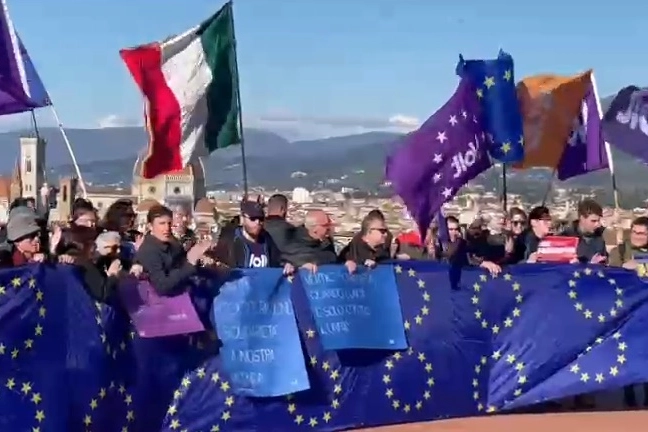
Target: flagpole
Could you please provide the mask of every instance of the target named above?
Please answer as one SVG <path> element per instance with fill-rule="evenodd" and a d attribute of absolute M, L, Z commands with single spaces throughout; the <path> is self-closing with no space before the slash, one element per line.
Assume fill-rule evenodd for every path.
<path fill-rule="evenodd" d="M 613 158 L 610 144 L 605 140 L 605 150 L 608 161 L 610 175 L 613 192 L 613 196 L 616 210 L 618 212 L 620 208 L 618 191 L 614 166 Z M 604 114 L 602 108 L 599 97 L 598 89 L 594 73 L 593 71 L 591 74 L 591 82 L 593 89 L 598 111 L 602 118 Z"/>
<path fill-rule="evenodd" d="M 35 115 L 35 111 L 33 110 L 34 109 L 30 110 L 32 125 L 35 135 L 37 139 L 40 139 L 40 136 L 38 127 Z"/>
<path fill-rule="evenodd" d="M 502 197 L 501 196 L 504 213 L 508 213 L 507 196 L 508 192 L 507 191 L 507 174 L 506 163 L 502 162 L 502 191 L 501 189 Z"/>
<path fill-rule="evenodd" d="M 50 108 L 54 116 L 56 122 L 61 133 L 72 161 L 84 198 L 87 198 L 87 192 L 86 187 L 84 182 L 73 150 L 71 144 L 65 131 L 55 108 L 50 97 Z"/>
<path fill-rule="evenodd" d="M 542 206 L 545 206 L 547 202 L 549 195 L 551 192 L 553 188 L 555 178 L 557 170 L 555 167 L 552 171 L 551 177 L 548 183 L 547 188 L 543 197 Z"/>
<path fill-rule="evenodd" d="M 240 143 L 242 162 L 244 195 L 248 197 L 248 179 L 244 137 L 242 108 L 240 92 L 239 74 L 239 70 L 237 56 L 237 46 L 234 23 L 233 8 L 234 4 L 233 0 L 230 0 L 232 7 L 232 12 L 230 15 L 234 48 L 234 61 L 236 73 L 236 93 L 238 108 L 238 116 L 239 130 L 241 143 Z"/>

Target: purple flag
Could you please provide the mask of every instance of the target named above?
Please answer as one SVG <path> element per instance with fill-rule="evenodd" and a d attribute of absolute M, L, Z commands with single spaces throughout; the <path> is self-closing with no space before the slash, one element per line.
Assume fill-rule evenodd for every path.
<path fill-rule="evenodd" d="M 0 115 L 5 115 L 29 111 L 51 104 L 48 94 L 23 44 L 15 30 L 8 11 L 6 0 L 1 0 L 0 19 Z"/>
<path fill-rule="evenodd" d="M 601 125 L 601 118 L 602 114 L 599 110 L 593 86 L 591 84 L 582 103 L 581 113 L 574 122 L 574 127 L 557 168 L 557 178 L 562 181 L 577 176 L 609 167 Z"/>
<path fill-rule="evenodd" d="M 423 237 L 434 216 L 444 203 L 452 199 L 461 187 L 481 173 L 490 168 L 492 164 L 487 154 L 486 134 L 480 120 L 480 107 L 475 89 L 467 78 L 463 78 L 452 97 L 417 130 L 407 136 L 401 146 L 388 158 L 386 165 L 386 178 L 391 182 L 395 192 L 400 196 L 413 218 L 417 223 Z"/>
<path fill-rule="evenodd" d="M 641 88 L 634 86 L 627 86 L 619 91 L 612 101 L 604 117 L 603 124 L 603 131 L 606 141 L 623 151 L 639 159 L 644 163 L 648 164 L 648 88 Z"/>
<path fill-rule="evenodd" d="M 149 281 L 130 278 L 120 286 L 119 292 L 120 297 L 140 337 L 151 338 L 199 332 L 204 330 L 204 326 L 200 320 L 188 293 L 172 297 L 158 296 Z"/>

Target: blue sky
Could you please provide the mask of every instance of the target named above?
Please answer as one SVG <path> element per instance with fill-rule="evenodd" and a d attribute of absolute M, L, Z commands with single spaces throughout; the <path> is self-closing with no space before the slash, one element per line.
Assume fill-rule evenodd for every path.
<path fill-rule="evenodd" d="M 609 94 L 630 83 L 648 84 L 648 58 L 641 53 L 645 22 L 638 0 L 592 2 L 555 0 L 534 1 L 332 0 L 235 0 L 235 19 L 245 125 L 275 130 L 292 139 L 346 134 L 370 129 L 405 130 L 433 113 L 451 94 L 457 82 L 454 70 L 459 52 L 468 58 L 493 58 L 501 46 L 514 56 L 516 80 L 535 73 L 573 74 L 594 67 L 601 96 Z M 141 123 L 141 97 L 117 54 L 120 48 L 159 40 L 193 26 L 217 10 L 224 2 L 217 0 L 8 0 L 11 16 L 55 104 L 63 123 L 71 128 Z M 16 116 L 1 123 L 5 127 L 19 125 L 25 118 Z M 48 111 L 38 115 L 43 123 L 52 122 Z M 577 4 L 591 4 L 583 10 Z"/>

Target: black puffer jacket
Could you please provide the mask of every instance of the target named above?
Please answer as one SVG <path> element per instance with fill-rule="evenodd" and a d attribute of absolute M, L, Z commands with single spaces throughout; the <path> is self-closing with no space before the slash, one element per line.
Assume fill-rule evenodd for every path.
<path fill-rule="evenodd" d="M 301 226 L 295 229 L 285 249 L 283 256 L 284 260 L 290 263 L 296 267 L 299 267 L 307 263 L 319 265 L 336 264 L 338 260 L 333 242 L 329 239 L 321 241 L 311 237 L 305 227 Z"/>

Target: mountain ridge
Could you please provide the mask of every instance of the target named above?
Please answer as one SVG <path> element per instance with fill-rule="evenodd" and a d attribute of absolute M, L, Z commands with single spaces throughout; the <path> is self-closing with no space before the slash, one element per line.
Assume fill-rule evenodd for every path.
<path fill-rule="evenodd" d="M 386 158 L 398 145 L 405 135 L 388 132 L 372 132 L 314 140 L 290 141 L 273 132 L 260 129 L 246 128 L 244 133 L 249 182 L 251 186 L 261 186 L 268 189 L 290 190 L 295 187 L 339 189 L 343 187 L 367 191 L 383 190 L 384 164 Z M 66 129 L 85 180 L 90 184 L 128 186 L 132 180 L 133 167 L 137 156 L 145 147 L 147 136 L 142 126 L 98 129 Z M 212 190 L 240 189 L 242 179 L 240 146 L 234 146 L 217 151 L 204 161 L 208 186 Z M 74 173 L 65 145 L 57 128 L 41 128 L 38 133 L 48 141 L 46 152 L 49 179 Z M 618 184 L 638 189 L 642 188 L 646 167 L 615 148 L 614 154 Z M 524 193 L 546 188 L 552 173 L 542 168 L 521 172 L 510 172 L 509 190 L 514 193 L 521 187 Z M 566 181 L 566 187 L 609 189 L 610 181 L 608 172 L 595 172 Z M 0 134 L 0 145 L 14 147 L 17 157 L 19 137 L 26 132 L 14 131 Z M 500 181 L 498 170 L 490 170 L 477 180 L 490 190 L 495 189 Z M 0 171 L 7 173 L 13 169 L 16 158 L 0 158 Z M 610 101 L 610 97 L 602 101 L 605 109 Z M 538 182 L 544 182 L 543 187 L 538 187 Z"/>

